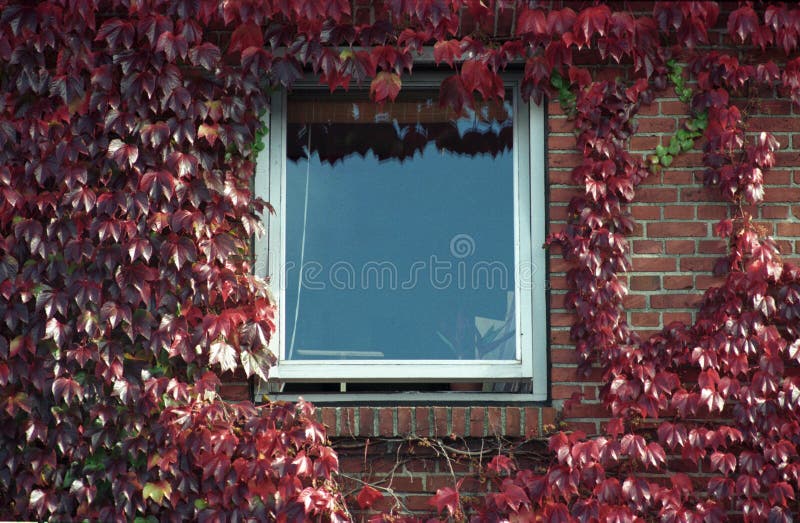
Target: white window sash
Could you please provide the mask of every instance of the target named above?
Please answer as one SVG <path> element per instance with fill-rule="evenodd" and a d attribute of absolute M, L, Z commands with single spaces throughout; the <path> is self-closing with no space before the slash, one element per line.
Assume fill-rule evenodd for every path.
<path fill-rule="evenodd" d="M 515 254 L 515 297 L 517 361 L 501 360 L 312 360 L 292 361 L 279 359 L 278 365 L 270 370 L 270 378 L 285 382 L 432 382 L 533 380 L 532 394 L 501 394 L 528 401 L 545 401 L 548 397 L 547 317 L 546 290 L 546 254 L 543 247 L 546 229 L 545 155 L 544 146 L 544 107 L 522 102 L 519 96 L 519 77 L 507 76 L 503 80 L 513 93 L 514 156 Z M 278 306 L 277 330 L 270 343 L 270 350 L 277 355 L 284 355 L 286 314 L 283 308 L 285 301 L 284 263 L 286 235 L 285 205 L 286 197 L 285 175 L 286 171 L 286 92 L 282 91 L 272 95 L 271 110 L 264 118 L 268 129 L 265 148 L 257 156 L 254 195 L 270 202 L 276 209 L 276 214 L 265 216 L 267 236 L 254 239 L 255 271 L 257 275 L 271 278 L 270 286 Z M 404 80 L 406 88 L 437 87 L 443 76 L 435 74 L 415 73 L 413 80 Z M 305 84 L 297 87 L 309 87 L 313 84 Z"/>

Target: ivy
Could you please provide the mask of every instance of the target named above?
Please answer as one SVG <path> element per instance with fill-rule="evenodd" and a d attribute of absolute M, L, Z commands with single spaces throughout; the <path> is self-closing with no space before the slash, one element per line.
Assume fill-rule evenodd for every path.
<path fill-rule="evenodd" d="M 656 2 L 648 15 L 605 4 L 544 9 L 532 4 L 470 0 L 394 1 L 373 5 L 374 20 L 356 22 L 347 0 L 276 2 L 66 0 L 34 3 L 0 0 L 0 353 L 0 515 L 16 519 L 164 519 L 349 520 L 335 480 L 339 462 L 309 404 L 226 404 L 216 396 L 220 373 L 242 366 L 247 374 L 265 377 L 273 360 L 267 350 L 276 315 L 265 282 L 251 274 L 248 249 L 251 236 L 260 232 L 259 214 L 270 208 L 250 194 L 254 154 L 261 144 L 260 121 L 272 89 L 291 86 L 310 71 L 333 91 L 368 82 L 375 102 L 393 100 L 423 47 L 433 45 L 435 65 L 452 71 L 440 87 L 441 103 L 459 112 L 476 100 L 503 97 L 502 71 L 524 61 L 522 96 L 535 102 L 556 96 L 574 122 L 580 161 L 571 174 L 583 193 L 570 203 L 570 223 L 549 239 L 569 261 L 567 306 L 577 314 L 571 333 L 583 373 L 600 366 L 605 383 L 601 399 L 612 417 L 602 436 L 557 432 L 548 441 L 554 459 L 546 472 L 518 468 L 508 458 L 491 461 L 487 495 L 468 499 L 460 494 L 461 480 L 439 490 L 430 500 L 440 516 L 474 520 L 721 520 L 734 512 L 749 520 L 789 521 L 798 510 L 800 423 L 800 270 L 782 260 L 774 241 L 764 235 L 746 209 L 763 201 L 765 176 L 775 164 L 778 143 L 768 130 L 748 129 L 743 102 L 760 92 L 777 92 L 800 104 L 799 9 L 781 3 L 743 4 L 724 14 L 716 2 Z M 674 323 L 642 341 L 624 320 L 625 273 L 630 270 L 628 236 L 634 226 L 627 207 L 653 167 L 665 167 L 702 138 L 704 182 L 732 206 L 714 230 L 729 242 L 729 253 L 716 267 L 724 282 L 706 292 L 693 324 Z M 689 110 L 688 121 L 649 161 L 628 152 L 637 113 L 670 83 Z M 512 38 L 493 38 L 496 16 L 515 16 Z M 621 64 L 628 73 L 614 80 L 596 78 L 597 66 Z M 676 457 L 705 471 L 693 479 L 669 468 Z M 379 491 L 365 487 L 358 499 L 366 506 L 376 503 Z M 709 49 L 720 27 L 733 48 Z M 383 513 L 372 521 L 412 521 L 413 516 Z"/>

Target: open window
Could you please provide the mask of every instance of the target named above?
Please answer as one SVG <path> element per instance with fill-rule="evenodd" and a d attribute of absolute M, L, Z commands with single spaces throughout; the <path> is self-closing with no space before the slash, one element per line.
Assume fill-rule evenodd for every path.
<path fill-rule="evenodd" d="M 522 103 L 514 79 L 508 78 L 505 101 L 480 102 L 460 116 L 438 104 L 439 76 L 404 78 L 405 83 L 396 101 L 379 106 L 369 100 L 367 90 L 329 93 L 325 87 L 301 86 L 273 97 L 269 119 L 268 147 L 258 156 L 256 194 L 272 203 L 278 212 L 268 218 L 267 237 L 256 242 L 256 269 L 269 276 L 279 309 L 279 326 L 271 348 L 279 359 L 268 384 L 261 384 L 258 394 L 303 396 L 314 401 L 344 399 L 340 393 L 363 393 L 376 400 L 395 393 L 415 393 L 415 399 L 424 399 L 456 383 L 476 383 L 493 399 L 545 400 L 547 388 L 545 261 L 544 251 L 545 215 L 543 108 Z"/>

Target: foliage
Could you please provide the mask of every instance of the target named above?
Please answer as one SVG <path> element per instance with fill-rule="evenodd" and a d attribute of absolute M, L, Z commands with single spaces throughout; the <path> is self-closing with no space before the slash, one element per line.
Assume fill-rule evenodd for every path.
<path fill-rule="evenodd" d="M 247 256 L 249 238 L 261 228 L 257 216 L 266 206 L 251 197 L 252 153 L 259 113 L 266 108 L 267 96 L 257 49 L 244 46 L 252 20 L 213 2 L 77 2 L 0 2 L 0 193 L 0 388 L 0 512 L 28 519 L 130 520 L 137 516 L 172 514 L 174 518 L 217 520 L 235 516 L 297 521 L 313 516 L 343 519 L 346 513 L 331 478 L 339 465 L 308 405 L 271 405 L 263 409 L 222 403 L 214 392 L 220 373 L 242 367 L 247 374 L 266 375 L 269 362 L 265 348 L 273 330 L 273 307 L 264 282 L 252 276 Z M 217 45 L 214 26 L 240 27 L 227 51 Z"/>
<path fill-rule="evenodd" d="M 281 520 L 348 518 L 332 478 L 338 464 L 308 406 L 224 404 L 215 396 L 216 374 L 240 367 L 262 377 L 271 363 L 264 350 L 274 328 L 272 303 L 263 281 L 249 274 L 248 243 L 267 204 L 251 197 L 252 156 L 260 141 L 258 116 L 267 108 L 270 88 L 293 85 L 309 69 L 333 90 L 364 83 L 378 104 L 395 98 L 422 47 L 432 44 L 435 63 L 453 70 L 440 86 L 441 102 L 459 111 L 479 98 L 504 97 L 501 71 L 524 61 L 522 95 L 535 101 L 557 95 L 573 114 L 581 160 L 572 177 L 585 193 L 570 203 L 570 225 L 550 239 L 572 263 L 568 304 L 577 314 L 571 333 L 585 371 L 601 365 L 607 383 L 602 399 L 614 415 L 602 437 L 558 433 L 549 440 L 555 461 L 544 475 L 516 467 L 500 457 L 490 464 L 492 491 L 480 500 L 463 500 L 458 484 L 440 490 L 431 500 L 438 513 L 476 521 L 617 519 L 720 520 L 732 508 L 749 520 L 789 520 L 798 507 L 800 423 L 799 336 L 800 271 L 785 262 L 744 209 L 763 200 L 763 174 L 775 163 L 776 140 L 767 132 L 747 133 L 742 102 L 775 88 L 800 103 L 800 10 L 777 4 L 756 7 L 744 2 L 722 20 L 716 2 L 656 2 L 651 14 L 634 14 L 604 5 L 544 10 L 517 1 L 514 38 L 492 39 L 496 13 L 508 12 L 509 0 L 390 0 L 374 4 L 375 20 L 354 22 L 349 1 L 57 0 L 35 4 L 0 0 L 0 278 L 0 401 L 0 505 L 25 518 L 129 519 L 139 516 L 218 518 L 222 514 Z M 706 293 L 694 325 L 673 324 L 648 340 L 639 340 L 624 320 L 625 273 L 629 268 L 627 235 L 634 229 L 626 208 L 654 165 L 668 168 L 676 155 L 691 148 L 702 132 L 705 181 L 731 203 L 732 217 L 719 222 L 716 232 L 730 241 L 730 253 L 717 267 L 725 282 Z M 682 129 L 647 162 L 627 152 L 637 112 L 670 82 L 692 113 Z M 693 480 L 684 474 L 651 475 L 669 469 L 673 455 L 702 466 L 709 474 Z M 719 21 L 736 53 L 707 49 Z M 613 80 L 595 80 L 596 66 L 621 64 L 630 74 Z M 380 493 L 365 487 L 358 502 L 372 506 Z M 776 49 L 786 54 L 782 68 L 770 59 Z M 694 88 L 687 87 L 679 63 L 685 63 Z M 380 515 L 375 520 L 411 520 L 406 516 Z M 476 27 L 460 27 L 466 13 Z"/>

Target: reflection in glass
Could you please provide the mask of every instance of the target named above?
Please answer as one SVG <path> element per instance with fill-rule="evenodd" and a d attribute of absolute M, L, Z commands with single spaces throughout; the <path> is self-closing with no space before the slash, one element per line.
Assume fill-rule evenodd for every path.
<path fill-rule="evenodd" d="M 413 90 L 402 93 L 394 103 L 378 106 L 366 100 L 366 93 L 328 95 L 311 91 L 289 97 L 287 120 L 285 327 L 285 359 L 376 359 L 380 360 L 475 359 L 516 360 L 515 316 L 513 130 L 510 103 L 482 103 L 468 115 L 459 118 L 439 106 L 437 92 Z"/>

